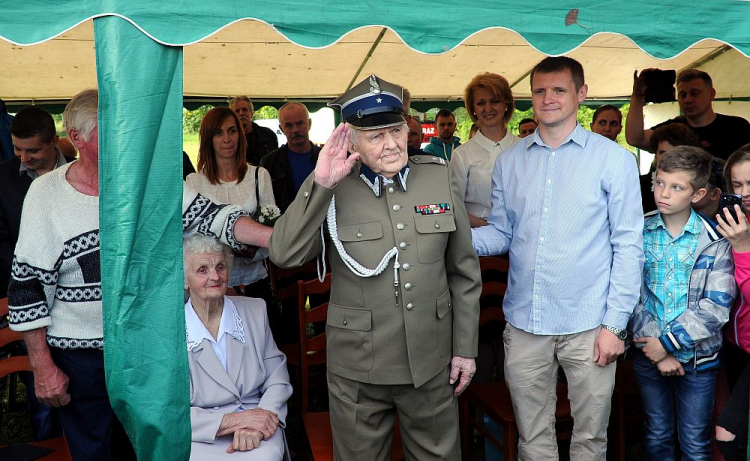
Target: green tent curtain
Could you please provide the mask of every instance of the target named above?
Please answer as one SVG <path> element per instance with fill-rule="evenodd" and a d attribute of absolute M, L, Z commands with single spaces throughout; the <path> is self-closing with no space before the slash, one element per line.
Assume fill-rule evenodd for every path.
<path fill-rule="evenodd" d="M 148 38 L 129 23 L 118 17 L 105 17 L 94 20 L 99 89 L 100 175 L 100 230 L 104 323 L 106 378 L 111 403 L 130 438 L 139 460 L 187 459 L 190 448 L 189 381 L 188 375 L 183 294 L 181 201 L 182 180 L 182 48 L 162 46 Z"/>
<path fill-rule="evenodd" d="M 285 0 L 280 1 L 216 0 L 209 2 L 122 0 L 85 0 L 60 2 L 56 0 L 28 0 L 0 3 L 0 38 L 18 45 L 32 45 L 48 40 L 94 16 L 100 110 L 99 119 L 102 286 L 103 284 L 107 379 L 113 405 L 126 428 L 140 459 L 187 459 L 190 433 L 188 410 L 187 366 L 181 288 L 180 173 L 182 86 L 182 46 L 194 43 L 238 19 L 251 18 L 265 21 L 296 43 L 308 47 L 325 47 L 357 27 L 382 24 L 394 30 L 409 46 L 426 53 L 444 53 L 483 28 L 502 27 L 517 31 L 537 50 L 550 55 L 565 54 L 599 32 L 616 32 L 630 37 L 642 50 L 658 58 L 671 58 L 705 37 L 720 40 L 750 56 L 750 2 L 735 0 L 709 0 L 701 2 L 637 0 L 604 3 L 594 0 L 540 0 L 531 5 L 511 0 L 489 0 L 467 4 L 439 1 Z"/>

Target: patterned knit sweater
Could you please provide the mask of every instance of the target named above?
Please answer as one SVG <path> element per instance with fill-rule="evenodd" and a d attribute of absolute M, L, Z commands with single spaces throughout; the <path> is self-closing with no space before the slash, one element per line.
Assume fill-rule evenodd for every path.
<path fill-rule="evenodd" d="M 87 196 L 75 190 L 65 178 L 70 163 L 41 177 L 33 182 L 25 199 L 20 226 L 20 237 L 16 246 L 9 289 L 10 325 L 13 330 L 24 331 L 47 327 L 47 341 L 50 346 L 64 349 L 103 348 L 102 300 L 99 240 L 99 199 L 95 196 Z M 243 247 L 233 239 L 233 225 L 242 213 L 235 207 L 215 205 L 188 187 L 183 192 L 183 228 L 185 232 L 196 232 L 217 237 L 234 248 Z"/>

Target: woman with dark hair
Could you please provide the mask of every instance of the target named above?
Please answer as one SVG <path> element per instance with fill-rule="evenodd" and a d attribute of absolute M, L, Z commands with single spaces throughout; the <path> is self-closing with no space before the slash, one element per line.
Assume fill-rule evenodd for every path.
<path fill-rule="evenodd" d="M 452 171 L 459 184 L 472 228 L 487 225 L 487 220 L 491 207 L 490 200 L 492 192 L 492 171 L 498 155 L 518 143 L 520 139 L 508 130 L 508 123 L 514 112 L 514 98 L 508 82 L 504 77 L 493 73 L 483 73 L 476 76 L 467 86 L 464 93 L 465 106 L 473 122 L 479 125 L 479 132 L 465 144 L 456 148 L 451 161 Z"/>
<path fill-rule="evenodd" d="M 247 163 L 245 153 L 246 141 L 238 115 L 228 107 L 216 107 L 207 112 L 201 124 L 199 135 L 200 139 L 198 166 L 198 172 L 189 175 L 185 181 L 198 192 L 216 203 L 238 205 L 251 214 L 258 212 L 262 206 L 274 205 L 272 183 L 269 173 L 262 167 L 252 166 Z M 265 261 L 267 249 L 252 249 L 236 253 L 234 269 L 229 276 L 229 285 L 233 287 L 245 286 L 245 295 L 269 299 L 270 289 Z"/>
<path fill-rule="evenodd" d="M 592 132 L 599 134 L 615 142 L 622 129 L 622 114 L 618 108 L 612 105 L 602 105 L 594 113 L 590 127 Z"/>

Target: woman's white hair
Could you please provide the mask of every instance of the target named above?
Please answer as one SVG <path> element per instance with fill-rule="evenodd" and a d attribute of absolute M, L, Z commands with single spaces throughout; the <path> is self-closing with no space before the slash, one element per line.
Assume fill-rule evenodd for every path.
<path fill-rule="evenodd" d="M 223 253 L 227 268 L 227 272 L 231 272 L 233 266 L 234 258 L 233 254 L 230 248 L 222 243 L 214 237 L 210 237 L 195 233 L 183 239 L 183 266 L 184 278 L 186 281 L 189 268 L 189 264 L 192 257 L 198 254 L 207 253 Z"/>
<path fill-rule="evenodd" d="M 93 130 L 97 125 L 98 121 L 97 117 L 98 111 L 98 93 L 96 89 L 87 89 L 82 91 L 73 97 L 66 107 L 63 116 L 63 126 L 66 133 L 72 129 L 78 131 L 86 142 L 90 141 L 90 137 Z"/>

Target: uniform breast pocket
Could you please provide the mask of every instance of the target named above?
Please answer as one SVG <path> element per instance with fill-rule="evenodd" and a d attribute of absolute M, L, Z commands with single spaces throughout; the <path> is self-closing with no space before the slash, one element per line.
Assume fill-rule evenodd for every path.
<path fill-rule="evenodd" d="M 327 340 L 328 360 L 331 364 L 355 371 L 364 372 L 372 370 L 374 360 L 372 346 L 372 313 L 368 310 L 351 308 L 333 304 L 329 304 L 327 315 Z"/>
<path fill-rule="evenodd" d="M 358 262 L 364 266 L 371 269 L 375 268 L 381 260 L 385 253 L 383 241 L 383 228 L 380 221 L 342 225 L 338 226 L 338 236 L 348 254 Z"/>
<path fill-rule="evenodd" d="M 456 230 L 455 220 L 453 214 L 435 214 L 415 217 L 415 226 L 417 233 L 417 255 L 420 263 L 434 263 L 444 258 L 446 246 L 450 233 Z"/>

